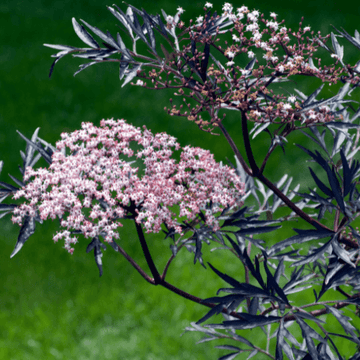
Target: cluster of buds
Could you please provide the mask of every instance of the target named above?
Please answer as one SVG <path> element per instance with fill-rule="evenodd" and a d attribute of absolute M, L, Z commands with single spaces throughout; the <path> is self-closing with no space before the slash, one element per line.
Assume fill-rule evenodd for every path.
<path fill-rule="evenodd" d="M 197 18 L 194 25 L 190 25 L 185 31 L 190 37 L 190 44 L 184 46 L 170 59 L 165 53 L 166 60 L 160 72 L 150 72 L 148 77 L 142 70 L 137 75 L 142 78 L 137 84 L 149 88 L 147 82 L 142 80 L 150 79 L 153 88 L 176 88 L 176 95 L 183 97 L 183 105 L 165 108 L 171 116 L 181 116 L 193 121 L 203 130 L 211 132 L 222 120 L 217 116 L 219 109 L 230 109 L 244 111 L 249 120 L 259 123 L 293 123 L 296 119 L 307 126 L 336 120 L 327 107 L 319 110 L 303 111 L 302 102 L 293 95 L 286 101 L 289 96 L 275 94 L 267 87 L 273 82 L 286 81 L 291 75 L 299 75 L 315 77 L 330 84 L 336 84 L 341 75 L 345 71 L 349 81 L 353 84 L 357 83 L 360 79 L 350 67 L 337 66 L 343 59 L 335 53 L 331 56 L 335 61 L 334 65 L 321 67 L 321 59 L 318 58 L 318 69 L 314 64 L 312 59 L 319 46 L 325 46 L 330 35 L 322 38 L 319 31 L 317 35 L 307 26 L 303 27 L 301 21 L 297 32 L 287 29 L 282 22 L 278 23 L 276 13 L 270 13 L 271 20 L 267 20 L 255 10 L 251 12 L 245 5 L 235 10 L 230 3 L 224 3 L 223 14 L 210 16 L 210 12 Z M 232 42 L 226 41 L 224 47 L 216 44 L 220 41 L 219 35 L 227 31 L 232 32 Z M 249 63 L 244 69 L 236 65 L 236 59 L 245 57 L 249 59 Z M 220 30 L 221 26 L 213 29 L 215 23 L 227 22 L 232 25 L 232 29 Z M 213 55 L 213 48 L 226 58 L 225 67 Z M 266 61 L 266 65 L 260 65 L 255 56 L 255 52 Z M 209 113 L 210 120 L 202 119 L 200 113 L 205 112 Z M 297 42 L 291 46 L 289 37 L 294 37 Z M 205 3 L 205 11 L 212 7 L 212 3 Z M 197 102 L 195 106 L 188 101 L 189 97 Z M 284 53 L 282 61 L 279 52 L 280 47 Z M 265 27 L 261 31 L 259 23 L 263 23 Z M 185 94 L 183 89 L 191 90 L 189 94 Z M 181 9 L 178 16 L 185 10 Z M 170 79 L 171 74 L 174 78 Z"/>

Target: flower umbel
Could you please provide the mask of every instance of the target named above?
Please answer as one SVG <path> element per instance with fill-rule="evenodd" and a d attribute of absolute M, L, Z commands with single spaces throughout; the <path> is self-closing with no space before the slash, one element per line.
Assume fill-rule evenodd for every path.
<path fill-rule="evenodd" d="M 66 230 L 54 235 L 54 241 L 64 237 L 66 250 L 72 252 L 71 244 L 77 242 L 77 238 L 71 238 L 71 230 L 80 231 L 87 237 L 103 236 L 109 242 L 120 237 L 115 230 L 122 225 L 117 219 L 133 215 L 137 223 L 142 223 L 147 232 L 159 232 L 163 223 L 181 233 L 179 218 L 184 217 L 189 221 L 193 221 L 201 210 L 205 210 L 206 223 L 217 230 L 219 224 L 213 215 L 226 207 L 234 206 L 244 193 L 244 185 L 233 169 L 217 163 L 209 151 L 189 146 L 183 147 L 179 163 L 172 159 L 173 149 L 179 150 L 180 146 L 174 137 L 164 133 L 154 135 L 144 126 L 142 130 L 131 125 L 122 120 L 112 120 L 101 120 L 101 126 L 97 127 L 90 123 L 82 123 L 82 129 L 69 134 L 62 133 L 62 140 L 57 143 L 58 151 L 53 154 L 49 169 L 26 169 L 25 178 L 36 177 L 20 191 L 15 194 L 14 198 L 25 197 L 30 203 L 20 205 L 14 212 L 13 222 L 21 223 L 25 215 L 35 216 L 38 209 L 42 220 L 60 218 L 62 227 Z M 144 173 L 141 177 L 138 168 L 134 168 L 126 158 L 141 159 L 145 167 Z M 136 151 L 130 147 L 136 143 L 142 147 Z M 180 209 L 178 216 L 172 209 L 177 204 Z M 66 156 L 65 148 L 70 148 L 71 155 Z M 211 201 L 213 205 L 210 212 L 206 207 Z"/>

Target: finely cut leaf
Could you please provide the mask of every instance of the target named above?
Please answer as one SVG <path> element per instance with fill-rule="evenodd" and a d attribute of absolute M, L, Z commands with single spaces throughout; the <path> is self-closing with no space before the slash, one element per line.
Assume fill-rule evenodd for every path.
<path fill-rule="evenodd" d="M 240 352 L 236 352 L 234 353 L 232 353 L 221 357 L 217 360 L 231 360 L 235 358 Z"/>
<path fill-rule="evenodd" d="M 83 26 L 78 23 L 74 17 L 72 19 L 73 26 L 75 31 L 77 35 L 82 41 L 88 45 L 93 48 L 100 48 L 99 44 L 95 41 L 93 37 L 87 32 Z"/>
<path fill-rule="evenodd" d="M 86 253 L 90 252 L 93 248 L 94 249 L 94 253 L 95 261 L 98 267 L 99 271 L 99 276 L 101 277 L 103 273 L 101 256 L 102 257 L 103 255 L 101 249 L 106 250 L 106 248 L 104 244 L 100 241 L 98 236 L 95 236 L 89 245 L 87 246 Z"/>
<path fill-rule="evenodd" d="M 342 248 L 339 244 L 336 236 L 335 235 L 331 243 L 332 246 L 334 251 L 338 257 L 351 266 L 355 268 L 356 268 L 356 264 L 352 261 L 349 255 L 349 252 Z"/>
<path fill-rule="evenodd" d="M 227 328 L 242 330 L 247 329 L 251 329 L 253 328 L 270 324 L 277 322 L 281 319 L 281 317 L 273 316 L 252 315 L 244 313 L 240 313 L 238 314 L 246 319 L 244 320 L 240 320 L 224 321 L 221 325 L 213 324 L 204 326 L 208 327 L 224 329 L 229 329 Z"/>
<path fill-rule="evenodd" d="M 213 271 L 226 282 L 236 288 L 240 288 L 242 284 L 237 281 L 229 276 L 225 274 L 224 274 L 219 271 L 209 263 L 208 264 Z"/>
<path fill-rule="evenodd" d="M 110 34 L 109 32 L 106 34 L 96 27 L 94 27 L 89 24 L 85 21 L 81 19 L 82 22 L 90 29 L 99 37 L 108 44 L 115 48 L 116 49 L 120 49 L 120 47 L 113 38 Z"/>
<path fill-rule="evenodd" d="M 289 360 L 295 360 L 294 357 L 293 353 L 289 345 L 285 340 L 284 337 L 286 337 L 287 333 L 285 331 L 284 322 L 280 320 L 280 325 L 277 336 L 276 353 L 276 359 L 281 360 L 283 359 L 283 351 Z"/>
<path fill-rule="evenodd" d="M 8 184 L 4 182 L 0 181 L 0 185 L 13 192 L 15 192 L 19 190 L 20 189 L 10 184 Z"/>
<path fill-rule="evenodd" d="M 314 102 L 313 101 L 321 91 L 325 85 L 326 84 L 322 84 L 319 88 L 312 93 L 304 102 L 301 107 L 304 108 L 310 104 Z"/>
<path fill-rule="evenodd" d="M 123 87 L 128 83 L 134 78 L 137 76 L 137 71 L 141 69 L 141 65 L 136 65 L 138 66 L 134 66 L 131 70 L 130 69 L 126 75 L 126 78 L 124 82 L 121 87 Z"/>
<path fill-rule="evenodd" d="M 296 320 L 300 327 L 303 336 L 306 342 L 307 348 L 313 360 L 320 360 L 318 356 L 318 353 L 312 338 L 316 338 L 315 339 L 326 343 L 326 341 L 317 333 L 301 319 L 299 317 L 295 316 Z"/>
<path fill-rule="evenodd" d="M 332 191 L 322 182 L 320 180 L 313 171 L 309 166 L 309 168 L 310 172 L 316 184 L 320 189 L 320 190 L 328 196 L 330 197 L 334 197 L 334 195 Z"/>
<path fill-rule="evenodd" d="M 88 63 L 79 65 L 79 67 L 80 69 L 76 71 L 73 75 L 74 76 L 75 76 L 82 71 L 90 66 L 99 63 L 95 61 L 95 62 Z"/>
<path fill-rule="evenodd" d="M 268 250 L 267 253 L 268 257 L 271 257 L 271 255 L 275 254 L 285 248 L 294 244 L 298 244 L 306 242 L 312 240 L 325 238 L 329 236 L 331 236 L 335 233 L 333 231 L 325 230 L 308 230 L 292 229 L 299 233 L 299 235 L 296 235 L 286 240 L 277 243 Z"/>
<path fill-rule="evenodd" d="M 198 324 L 200 324 L 204 322 L 208 319 L 214 315 L 219 315 L 217 314 L 221 313 L 224 308 L 223 304 L 219 304 L 214 307 L 204 316 L 199 320 L 195 323 Z"/>
<path fill-rule="evenodd" d="M 50 155 L 47 151 L 46 151 L 39 145 L 26 138 L 26 137 L 17 130 L 17 132 L 27 143 L 35 148 L 42 156 L 48 163 L 49 164 L 53 163 L 52 162 L 52 157 L 51 159 L 52 152 L 52 150 Z"/>
<path fill-rule="evenodd" d="M 10 254 L 10 258 L 14 257 L 21 249 L 26 241 L 28 240 L 30 236 L 34 234 L 35 230 L 35 221 L 34 217 L 26 216 L 25 217 L 22 227 L 21 227 L 17 242 L 13 251 L 11 255 Z"/>
<path fill-rule="evenodd" d="M 360 341 L 355 333 L 356 329 L 350 322 L 351 319 L 348 317 L 343 315 L 342 312 L 335 308 L 324 304 L 324 305 L 329 312 L 331 312 L 341 325 L 344 329 L 347 334 L 350 334 L 353 339 L 356 343 L 360 345 Z"/>

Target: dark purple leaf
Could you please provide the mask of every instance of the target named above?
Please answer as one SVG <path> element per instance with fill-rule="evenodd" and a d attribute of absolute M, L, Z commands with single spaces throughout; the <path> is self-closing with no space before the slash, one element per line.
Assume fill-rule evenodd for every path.
<path fill-rule="evenodd" d="M 0 211 L 6 211 L 15 209 L 18 205 L 16 204 L 0 204 Z"/>
<path fill-rule="evenodd" d="M 327 338 L 332 345 L 335 350 L 338 357 L 338 360 L 343 360 L 343 359 L 340 354 L 336 346 L 333 341 L 330 337 L 330 336 L 327 337 Z M 341 335 L 336 334 L 328 333 L 328 335 L 335 335 L 339 336 Z M 349 360 L 351 360 L 350 358 Z"/>
<path fill-rule="evenodd" d="M 118 11 L 123 17 L 123 20 L 119 15 L 115 15 L 116 12 L 114 10 L 113 14 L 127 27 L 129 26 L 134 32 L 140 38 L 150 47 L 151 47 L 142 31 L 141 27 L 137 18 L 136 14 L 133 14 L 134 22 L 132 22 L 128 15 L 125 14 L 118 6 L 114 4 Z M 123 22 L 126 21 L 126 23 Z"/>
<path fill-rule="evenodd" d="M 120 49 L 120 47 L 113 38 L 110 34 L 109 31 L 107 35 L 101 31 L 101 30 L 96 27 L 94 27 L 89 24 L 85 21 L 81 19 L 82 22 L 92 31 L 100 38 L 104 41 L 109 44 L 114 48 L 116 49 Z M 99 47 L 98 45 L 97 47 Z"/>
<path fill-rule="evenodd" d="M 67 51 L 69 52 L 73 50 L 77 50 L 77 48 L 75 47 L 62 45 L 54 44 L 42 44 L 47 47 L 56 49 L 58 50 Z"/>
<path fill-rule="evenodd" d="M 323 88 L 325 84 L 322 84 L 319 88 L 312 93 L 304 102 L 301 106 L 303 109 L 308 105 L 312 104 L 314 99 L 315 99 L 318 94 L 320 93 Z"/>
<path fill-rule="evenodd" d="M 83 70 L 87 68 L 92 65 L 99 63 L 97 62 L 90 62 L 92 63 L 88 63 L 79 65 L 79 67 L 80 69 L 76 71 L 73 75 L 74 76 L 75 76 Z"/>
<path fill-rule="evenodd" d="M 141 65 L 136 65 L 138 66 L 134 66 L 126 75 L 126 77 L 124 81 L 124 82 L 121 87 L 123 87 L 128 83 L 135 77 L 137 76 L 138 69 L 139 71 L 141 67 Z"/>
<path fill-rule="evenodd" d="M 124 76 L 126 71 L 129 67 L 129 63 L 123 60 L 126 58 L 122 55 L 121 57 L 119 71 L 119 76 L 120 80 L 122 80 Z"/>
<path fill-rule="evenodd" d="M 251 300 L 250 305 L 248 310 L 249 314 L 254 315 L 258 314 L 257 313 L 257 311 L 259 307 L 259 298 L 257 297 L 255 297 Z"/>
<path fill-rule="evenodd" d="M 238 350 L 238 351 L 242 349 L 239 348 L 234 346 L 228 345 L 218 345 L 220 346 L 216 346 L 214 347 L 218 349 L 229 350 L 234 350 L 234 351 Z"/>
<path fill-rule="evenodd" d="M 52 152 L 50 148 L 48 151 L 45 151 L 43 147 L 41 147 L 40 143 L 39 145 L 26 138 L 25 136 L 18 131 L 17 131 L 20 136 L 30 145 L 34 147 L 42 156 L 50 165 L 52 162 L 52 157 L 51 159 Z M 51 154 L 48 153 L 50 152 Z"/>
<path fill-rule="evenodd" d="M 160 15 L 157 14 L 156 16 L 156 20 L 160 27 L 161 28 L 157 30 L 163 34 L 167 39 L 168 37 L 167 32 L 164 24 L 161 19 Z"/>
<path fill-rule="evenodd" d="M 87 59 L 91 59 L 104 60 L 104 58 L 108 57 L 116 52 L 116 51 L 104 49 L 99 49 L 101 50 L 88 50 L 84 52 L 78 54 L 72 55 L 75 57 L 83 58 Z"/>
<path fill-rule="evenodd" d="M 351 266 L 355 268 L 356 268 L 356 266 L 354 262 L 352 262 L 352 261 L 349 255 L 350 255 L 347 251 L 340 246 L 337 239 L 337 235 L 336 237 L 335 235 L 331 242 L 331 244 L 336 255 L 340 258 L 345 262 Z"/>
<path fill-rule="evenodd" d="M 279 284 L 280 279 L 281 275 L 283 275 L 285 270 L 284 259 L 282 258 L 279 263 L 276 269 L 274 276 L 275 281 Z"/>
<path fill-rule="evenodd" d="M 346 158 L 342 149 L 341 148 L 340 152 L 343 168 L 343 175 L 344 197 L 348 194 L 350 190 L 350 186 L 352 179 L 352 175 Z"/>
<path fill-rule="evenodd" d="M 287 247 L 295 244 L 299 244 L 312 240 L 325 238 L 334 234 L 334 232 L 329 230 L 306 230 L 292 229 L 299 233 L 299 235 L 296 235 L 286 240 L 281 241 L 277 243 L 268 250 L 267 253 L 268 257 L 271 257 L 272 254 L 275 254 Z"/>
<path fill-rule="evenodd" d="M 342 212 L 345 214 L 345 207 L 342 196 L 342 193 L 339 182 L 334 171 L 334 169 L 330 169 L 330 168 L 327 162 L 322 157 L 318 151 L 316 151 L 316 154 L 312 153 L 311 151 L 306 149 L 300 145 L 296 144 L 299 147 L 307 153 L 312 157 L 313 157 L 316 162 L 323 167 L 327 174 L 330 185 L 335 198 Z"/>
<path fill-rule="evenodd" d="M 245 229 L 242 229 L 236 232 L 236 234 L 241 235 L 239 236 L 248 235 L 252 235 L 257 234 L 270 232 L 278 229 L 281 228 L 281 225 L 277 226 L 271 227 L 270 226 L 258 227 L 249 228 Z"/>
<path fill-rule="evenodd" d="M 204 316 L 199 320 L 195 323 L 198 324 L 200 324 L 204 322 L 214 315 L 219 315 L 217 314 L 221 313 L 224 308 L 224 306 L 223 304 L 219 304 L 214 307 Z"/>
<path fill-rule="evenodd" d="M 227 238 L 230 242 L 234 249 L 237 253 L 239 256 L 241 260 L 247 267 L 251 273 L 256 279 L 260 285 L 265 291 L 266 287 L 266 286 L 261 276 L 259 269 L 255 269 L 252 262 L 251 261 L 247 254 L 246 249 L 243 250 L 245 251 L 241 251 L 240 247 L 227 235 L 226 236 Z"/>
<path fill-rule="evenodd" d="M 248 297 L 256 297 L 269 298 L 277 301 L 282 302 L 282 301 L 274 296 L 271 295 L 268 291 L 262 290 L 262 289 L 246 283 L 242 283 L 240 287 L 234 288 L 220 288 L 217 292 L 218 295 L 220 292 L 224 292 L 233 294 L 237 294 Z"/>
<path fill-rule="evenodd" d="M 212 297 L 202 300 L 202 303 L 220 303 L 227 307 L 229 307 L 227 306 L 235 301 L 240 301 L 240 303 L 245 300 L 245 297 L 244 296 L 234 295 L 226 295 L 228 296 L 220 297 Z"/>
<path fill-rule="evenodd" d="M 295 315 L 296 321 L 299 325 L 302 332 L 302 335 L 306 342 L 308 351 L 311 356 L 313 360 L 320 360 L 318 356 L 318 353 L 316 349 L 314 344 L 313 339 L 314 338 L 319 341 L 323 342 L 327 342 L 317 333 L 301 319 Z"/>
<path fill-rule="evenodd" d="M 235 358 L 240 352 L 236 352 L 234 353 L 232 353 L 221 357 L 217 360 L 231 360 Z"/>
<path fill-rule="evenodd" d="M 265 252 L 263 252 L 264 258 L 264 266 L 267 276 L 267 282 L 268 290 L 273 290 L 278 294 L 281 299 L 286 305 L 290 306 L 290 305 L 286 296 L 283 291 L 277 283 L 268 268 L 267 261 L 267 257 Z"/>
<path fill-rule="evenodd" d="M 4 187 L 12 192 L 15 192 L 19 190 L 20 189 L 10 184 L 8 184 L 4 182 L 0 181 L 0 185 Z"/>
<path fill-rule="evenodd" d="M 344 130 L 351 129 L 356 129 L 360 128 L 360 125 L 358 124 L 354 124 L 343 122 L 327 122 L 327 123 L 323 125 L 331 129 L 331 128 L 340 129 L 338 130 L 346 129 Z"/>
<path fill-rule="evenodd" d="M 26 241 L 28 240 L 30 236 L 34 234 L 35 230 L 35 221 L 34 217 L 26 216 L 25 215 L 23 224 L 20 230 L 20 232 L 14 249 L 10 257 L 11 258 L 15 256 L 21 249 Z"/>
<path fill-rule="evenodd" d="M 255 57 L 245 66 L 245 70 L 251 70 L 253 67 L 256 61 L 256 57 Z"/>
<path fill-rule="evenodd" d="M 309 168 L 310 172 L 315 182 L 322 192 L 331 198 L 335 196 L 334 195 L 332 191 L 322 182 L 320 180 L 313 171 L 309 166 Z"/>
<path fill-rule="evenodd" d="M 50 79 L 55 65 L 60 59 L 66 55 L 68 54 L 62 54 L 62 55 L 56 58 L 52 64 L 50 68 L 49 75 L 49 77 Z"/>
<path fill-rule="evenodd" d="M 360 49 L 360 42 L 356 39 L 352 37 L 342 28 L 343 30 L 343 32 L 340 31 L 335 28 L 336 27 L 332 25 L 334 28 L 336 30 L 342 35 L 352 44 L 359 49 Z"/>
<path fill-rule="evenodd" d="M 317 318 L 309 313 L 303 312 L 294 312 L 294 316 L 295 315 L 298 317 L 316 322 L 318 324 L 323 324 L 326 322 L 322 320 Z"/>
<path fill-rule="evenodd" d="M 82 41 L 88 45 L 93 48 L 100 48 L 99 44 L 95 41 L 93 37 L 86 31 L 84 27 L 77 22 L 75 18 L 72 18 L 72 21 L 74 29 L 77 35 Z"/>
<path fill-rule="evenodd" d="M 201 72 L 202 80 L 205 81 L 206 81 L 206 75 L 207 71 L 208 63 L 210 52 L 210 44 L 206 43 L 204 47 L 204 58 L 201 62 Z"/>
<path fill-rule="evenodd" d="M 309 263 L 314 262 L 322 257 L 324 253 L 328 250 L 331 245 L 331 241 L 333 240 L 329 240 L 329 241 L 319 248 L 318 248 L 312 253 L 310 255 L 306 256 L 301 260 L 294 263 L 290 265 L 292 267 L 297 266 L 301 266 Z"/>
<path fill-rule="evenodd" d="M 280 317 L 274 316 L 252 315 L 244 313 L 239 313 L 237 314 L 244 318 L 244 320 L 240 320 L 224 321 L 222 324 L 224 325 L 217 326 L 214 328 L 224 328 L 224 329 L 228 328 L 241 330 L 245 329 L 249 329 L 270 324 L 277 322 L 282 318 Z M 205 325 L 206 327 L 209 325 Z"/>
<path fill-rule="evenodd" d="M 21 188 L 25 186 L 25 184 L 21 181 L 16 178 L 10 174 L 7 175 L 17 184 L 17 185 L 21 187 Z"/>
<path fill-rule="evenodd" d="M 335 198 L 343 214 L 345 214 L 346 213 L 345 208 L 345 206 L 342 195 L 342 191 L 338 180 L 335 172 L 333 167 L 330 171 L 327 172 L 329 181 L 331 187 Z"/>
<path fill-rule="evenodd" d="M 283 360 L 283 350 L 288 359 L 293 360 L 294 360 L 294 356 L 292 351 L 288 343 L 285 341 L 284 336 L 286 335 L 285 331 L 284 322 L 280 320 L 280 326 L 278 330 L 276 347 L 276 351 L 275 356 L 277 360 Z"/>
<path fill-rule="evenodd" d="M 25 158 L 23 159 L 24 163 L 23 166 L 23 170 L 26 170 L 27 166 L 31 166 L 30 164 L 35 152 L 35 151 L 34 147 L 27 143 L 25 153 Z M 40 129 L 39 126 L 34 132 L 31 138 L 31 141 L 35 143 L 37 141 L 38 137 L 38 133 Z"/>
<path fill-rule="evenodd" d="M 129 54 L 127 49 L 118 31 L 117 36 L 117 43 L 118 43 L 121 50 L 125 53 L 126 53 L 126 55 L 130 56 L 130 54 Z"/>
<path fill-rule="evenodd" d="M 206 267 L 203 263 L 201 248 L 202 250 L 202 242 L 204 239 L 204 235 L 199 231 L 195 231 L 193 237 L 193 238 L 195 241 L 195 249 L 194 264 L 196 264 L 197 259 L 203 267 L 206 268 Z"/>
<path fill-rule="evenodd" d="M 156 42 L 154 33 L 152 28 L 152 24 L 153 22 L 149 15 L 146 13 L 144 9 L 142 9 L 143 13 L 143 16 L 144 24 L 149 35 L 151 47 L 152 49 L 155 53 L 156 55 Z"/>
<path fill-rule="evenodd" d="M 12 212 L 8 211 L 0 214 L 0 219 L 7 215 L 8 214 Z"/>
<path fill-rule="evenodd" d="M 208 264 L 213 271 L 226 282 L 232 286 L 236 288 L 241 288 L 242 286 L 242 284 L 237 281 L 229 276 L 225 274 L 224 274 L 219 271 L 209 263 Z"/>
<path fill-rule="evenodd" d="M 338 95 L 338 94 L 328 99 L 315 102 L 313 102 L 310 104 L 306 106 L 304 106 L 304 103 L 301 107 L 303 108 L 300 110 L 299 109 L 299 113 L 302 113 L 310 110 L 314 108 L 319 108 L 317 107 L 323 106 L 329 103 L 333 102 L 337 99 Z"/>
<path fill-rule="evenodd" d="M 340 270 L 327 281 L 324 280 L 321 291 L 320 292 L 318 298 L 318 300 L 324 295 L 327 290 L 336 286 L 340 286 L 346 284 L 349 280 L 349 278 L 353 278 L 352 277 L 357 275 L 357 269 L 355 269 L 349 265 L 345 263 L 340 269 Z M 331 271 L 333 265 L 330 261 L 330 263 L 328 267 L 328 271 Z"/>
<path fill-rule="evenodd" d="M 350 334 L 354 342 L 355 342 L 359 345 L 360 345 L 360 341 L 355 333 L 356 329 L 350 322 L 351 318 L 348 317 L 343 315 L 341 311 L 333 307 L 329 306 L 325 304 L 324 306 L 326 307 L 327 311 L 332 313 L 337 320 L 344 329 L 347 334 Z"/>
<path fill-rule="evenodd" d="M 89 253 L 93 248 L 94 250 L 94 254 L 95 260 L 99 270 L 99 276 L 101 277 L 103 273 L 101 256 L 102 257 L 103 255 L 101 249 L 107 250 L 104 244 L 100 241 L 98 236 L 95 236 L 89 245 L 87 246 L 86 253 Z"/>

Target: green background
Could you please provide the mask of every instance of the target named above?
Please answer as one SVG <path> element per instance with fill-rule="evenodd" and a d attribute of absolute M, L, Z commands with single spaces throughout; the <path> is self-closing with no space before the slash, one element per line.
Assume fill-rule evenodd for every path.
<path fill-rule="evenodd" d="M 151 286 L 118 254 L 109 247 L 103 257 L 104 275 L 100 279 L 92 254 L 85 254 L 87 241 L 79 242 L 72 257 L 63 248 L 63 243 L 53 244 L 52 236 L 57 227 L 49 221 L 43 224 L 13 259 L 9 259 L 17 238 L 19 228 L 11 222 L 8 214 L 1 222 L 0 242 L 2 246 L 0 258 L 0 359 L 210 359 L 214 359 L 228 352 L 214 348 L 212 343 L 194 344 L 202 336 L 190 333 L 180 336 L 186 326 L 202 317 L 207 309 L 177 296 L 162 288 Z M 180 118 L 168 116 L 164 110 L 173 91 L 152 91 L 128 85 L 122 89 L 116 64 L 98 64 L 73 77 L 81 60 L 65 57 L 56 65 L 52 78 L 47 77 L 53 59 L 49 56 L 57 51 L 43 46 L 43 43 L 85 46 L 75 35 L 70 18 L 83 19 L 92 25 L 115 34 L 117 21 L 106 8 L 110 3 L 99 0 L 76 1 L 14 0 L 0 3 L 1 32 L 0 71 L 0 158 L 4 163 L 1 180 L 9 183 L 8 173 L 19 177 L 18 165 L 22 164 L 19 151 L 25 149 L 25 142 L 16 134 L 17 129 L 30 138 L 36 127 L 40 127 L 39 136 L 53 144 L 60 138 L 60 133 L 77 130 L 83 121 L 99 124 L 102 118 L 124 118 L 136 126 L 145 125 L 155 133 L 165 131 L 176 137 L 183 146 L 189 144 L 212 150 L 218 161 L 233 157 L 230 148 L 224 139 L 200 131 L 195 125 Z M 305 16 L 304 25 L 325 35 L 333 30 L 330 26 L 342 27 L 353 36 L 359 19 L 358 8 L 349 1 L 320 1 L 258 1 L 255 6 L 250 2 L 244 4 L 251 10 L 258 9 L 267 19 L 272 11 L 278 14 L 278 20 L 286 19 L 286 27 L 297 30 L 301 16 Z M 199 263 L 193 266 L 193 255 L 183 252 L 176 260 L 170 270 L 168 281 L 199 297 L 213 297 L 217 289 L 224 285 L 210 269 L 204 270 Z M 305 140 L 302 136 L 289 136 L 286 157 L 279 148 L 274 153 L 265 173 L 271 181 L 278 181 L 285 172 L 294 177 L 293 184 L 301 183 L 303 191 L 307 189 L 308 170 L 304 155 L 293 143 Z M 153 14 L 163 9 L 169 14 L 175 14 L 178 5 L 186 10 L 183 16 L 185 23 L 203 13 L 204 2 L 132 1 L 132 5 Z M 231 263 L 223 252 L 210 253 L 205 245 L 203 256 L 219 269 L 243 280 L 243 266 L 235 259 Z M 132 223 L 125 224 L 121 231 L 121 244 L 147 271 Z M 155 260 L 161 270 L 170 252 L 170 242 L 161 235 L 147 236 Z M 237 112 L 228 112 L 224 123 L 238 145 L 241 137 Z M 308 95 L 322 84 L 320 80 L 313 81 L 310 86 L 297 79 L 298 84 L 283 84 L 291 93 L 294 86 Z M 268 135 L 261 135 L 255 140 L 254 147 L 259 162 L 269 143 Z M 345 47 L 345 61 L 353 65 L 359 58 L 355 49 L 347 43 Z M 339 87 L 325 88 L 320 96 L 329 97 Z M 285 226 L 281 239 L 295 234 Z M 222 2 L 216 1 L 213 8 L 221 11 Z M 118 4 L 125 11 L 126 5 Z"/>

